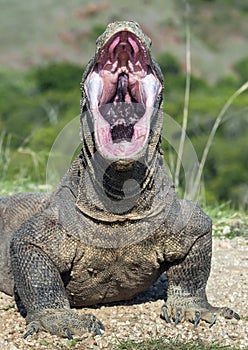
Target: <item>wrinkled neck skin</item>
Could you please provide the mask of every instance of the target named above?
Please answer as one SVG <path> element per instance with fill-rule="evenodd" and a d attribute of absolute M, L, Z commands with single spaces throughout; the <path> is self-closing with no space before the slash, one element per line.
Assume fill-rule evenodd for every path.
<path fill-rule="evenodd" d="M 96 153 L 94 158 L 91 160 L 91 164 L 94 171 L 91 175 L 94 179 L 95 189 L 99 195 L 103 193 L 110 199 L 116 202 L 116 205 L 123 200 L 131 200 L 142 194 L 153 181 L 154 173 L 154 167 L 149 167 L 146 163 L 145 155 L 143 158 L 136 160 L 124 160 L 117 162 L 111 162 L 106 160 Z"/>
<path fill-rule="evenodd" d="M 164 176 L 163 161 L 163 156 L 160 145 L 161 141 L 161 134 L 163 119 L 163 113 L 160 107 L 162 100 L 162 95 L 160 95 L 157 101 L 152 120 L 151 130 L 156 130 L 156 132 L 150 131 L 149 141 L 141 156 L 136 159 L 123 159 L 119 161 L 112 161 L 105 159 L 95 147 L 94 136 L 91 112 L 86 103 L 81 116 L 81 129 L 82 147 L 80 157 L 80 181 L 77 202 L 78 208 L 84 213 L 99 220 L 113 222 L 127 219 L 136 220 L 159 212 L 161 206 L 155 199 L 157 193 L 161 191 L 162 183 L 162 177 Z"/>

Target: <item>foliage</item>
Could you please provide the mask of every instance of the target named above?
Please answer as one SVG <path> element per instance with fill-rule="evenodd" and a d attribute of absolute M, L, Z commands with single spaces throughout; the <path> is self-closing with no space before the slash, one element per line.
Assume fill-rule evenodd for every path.
<path fill-rule="evenodd" d="M 246 57 L 236 63 L 234 66 L 234 68 L 238 75 L 242 83 L 246 82 L 248 79 L 248 57 Z"/>
<path fill-rule="evenodd" d="M 14 180 L 13 179 L 7 180 L 0 180 L 0 195 L 2 196 L 16 193 L 25 192 L 47 192 L 52 190 L 52 188 L 48 185 L 41 184 L 37 184 L 37 182 L 31 182 L 33 181 L 29 178 L 21 178 Z"/>
<path fill-rule="evenodd" d="M 1 79 L 0 84 L 0 169 L 1 178 L 9 179 L 28 178 L 32 181 L 45 182 L 45 167 L 48 155 L 52 145 L 57 135 L 66 123 L 74 117 L 79 114 L 80 89 L 79 84 L 83 70 L 79 67 L 71 66 L 67 64 L 52 64 L 51 66 L 43 67 L 25 74 L 19 72 L 7 71 L 0 72 Z M 48 84 L 44 83 L 47 78 Z M 63 87 L 60 86 L 63 81 Z"/>
<path fill-rule="evenodd" d="M 98 24 L 94 26 L 93 27 L 90 33 L 90 39 L 95 40 L 105 31 L 105 25 Z"/>
<path fill-rule="evenodd" d="M 75 88 L 78 81 L 78 87 L 81 80 L 81 77 L 84 69 L 79 67 L 79 66 L 68 63 L 61 63 L 59 64 L 53 63 L 47 66 L 38 68 L 34 71 L 35 81 L 36 79 L 37 87 L 40 91 L 52 90 L 61 91 L 68 91 Z"/>
<path fill-rule="evenodd" d="M 166 52 L 164 52 L 159 56 L 157 61 L 161 69 L 164 76 L 168 74 L 177 75 L 179 75 L 181 72 L 181 67 L 179 63 L 175 57 L 170 53 Z"/>

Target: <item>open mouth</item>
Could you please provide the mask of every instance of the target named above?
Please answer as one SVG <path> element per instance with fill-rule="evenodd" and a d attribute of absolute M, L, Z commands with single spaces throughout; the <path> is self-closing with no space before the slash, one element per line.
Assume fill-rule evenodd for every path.
<path fill-rule="evenodd" d="M 140 154 L 146 145 L 148 140 L 150 129 L 150 120 L 153 113 L 155 101 L 162 88 L 161 84 L 151 66 L 150 56 L 139 38 L 134 34 L 128 31 L 120 31 L 111 37 L 102 48 L 99 56 L 92 70 L 85 81 L 85 87 L 94 119 L 94 130 L 97 148 L 100 153 L 106 158 L 113 160 L 132 158 Z"/>

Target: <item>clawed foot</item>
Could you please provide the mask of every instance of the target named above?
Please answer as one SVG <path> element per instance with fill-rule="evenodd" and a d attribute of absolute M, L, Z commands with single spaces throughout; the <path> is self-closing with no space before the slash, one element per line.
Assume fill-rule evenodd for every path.
<path fill-rule="evenodd" d="M 175 326 L 180 322 L 187 320 L 193 322 L 196 329 L 201 319 L 209 323 L 209 329 L 216 323 L 217 315 L 223 316 L 228 319 L 234 318 L 238 320 L 240 319 L 240 316 L 232 310 L 226 307 L 219 308 L 217 307 L 213 307 L 209 304 L 205 302 L 202 303 L 198 302 L 191 302 L 185 300 L 177 303 L 174 301 L 173 306 L 168 303 L 164 304 L 161 311 L 161 317 L 169 324 L 173 319 Z"/>
<path fill-rule="evenodd" d="M 56 309 L 45 309 L 34 313 L 31 317 L 29 316 L 27 321 L 28 323 L 26 332 L 24 335 L 24 339 L 31 335 L 39 331 L 39 330 L 43 330 L 59 336 L 66 337 L 69 339 L 73 339 L 73 334 L 81 334 L 85 331 L 92 332 L 100 336 L 104 327 L 101 321 L 97 319 L 94 315 L 90 314 L 79 315 L 72 310 Z"/>

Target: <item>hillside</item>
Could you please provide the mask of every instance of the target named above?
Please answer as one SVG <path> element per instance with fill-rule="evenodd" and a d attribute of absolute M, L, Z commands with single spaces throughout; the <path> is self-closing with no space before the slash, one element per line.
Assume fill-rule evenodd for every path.
<path fill-rule="evenodd" d="M 162 52 L 172 52 L 183 66 L 185 54 L 185 2 L 181 0 L 140 0 L 136 1 L 128 0 L 124 1 L 98 0 L 75 0 L 71 1 L 59 0 L 49 1 L 27 0 L 23 1 L 13 0 L 1 0 L 0 23 L 0 65 L 15 68 L 28 68 L 32 65 L 44 64 L 50 61 L 67 61 L 82 65 L 86 64 L 89 59 L 94 48 L 94 40 L 102 31 L 109 22 L 116 20 L 134 20 L 139 22 L 145 31 L 152 38 L 154 54 L 157 55 Z M 246 37 L 248 30 L 248 6 L 244 0 L 226 0 L 198 1 L 188 0 L 190 21 L 192 52 L 192 66 L 195 73 L 210 81 L 214 81 L 221 76 L 231 73 L 233 63 L 248 54 Z"/>

